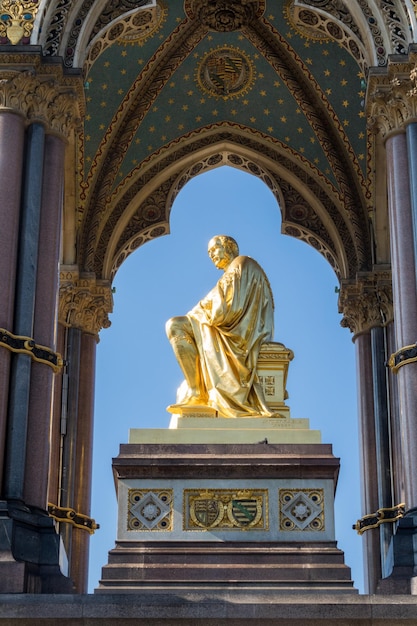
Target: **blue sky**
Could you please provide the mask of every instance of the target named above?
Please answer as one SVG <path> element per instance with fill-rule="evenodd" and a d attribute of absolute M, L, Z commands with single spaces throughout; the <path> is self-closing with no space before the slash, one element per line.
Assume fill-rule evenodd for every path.
<path fill-rule="evenodd" d="M 118 454 L 119 444 L 128 442 L 129 428 L 167 428 L 170 417 L 165 408 L 174 402 L 176 389 L 183 378 L 165 334 L 165 323 L 168 318 L 186 313 L 215 283 L 221 275 L 207 256 L 207 243 L 215 234 L 229 234 L 238 241 L 241 253 L 251 256 L 259 262 L 269 277 L 275 300 L 275 339 L 294 351 L 295 357 L 290 366 L 287 386 L 292 417 L 310 418 L 310 428 L 322 431 L 322 442 L 333 444 L 333 453 L 342 460 L 335 507 L 337 544 L 345 553 L 345 563 L 351 567 L 356 587 L 363 593 L 362 540 L 351 527 L 361 515 L 359 474 L 355 350 L 350 331 L 341 327 L 337 304 L 337 278 L 327 261 L 315 250 L 304 243 L 281 234 L 281 217 L 278 204 L 268 187 L 259 179 L 236 169 L 222 167 L 193 178 L 181 191 L 173 205 L 170 222 L 171 234 L 145 244 L 126 260 L 115 277 L 114 311 L 111 316 L 112 326 L 101 332 L 97 353 L 92 515 L 101 527 L 91 538 L 89 592 L 96 587 L 109 550 L 113 548 L 116 536 L 117 508 L 110 460 Z"/>

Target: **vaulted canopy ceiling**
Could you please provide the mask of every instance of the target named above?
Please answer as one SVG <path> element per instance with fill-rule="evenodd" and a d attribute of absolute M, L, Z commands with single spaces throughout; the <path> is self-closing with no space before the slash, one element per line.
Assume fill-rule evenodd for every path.
<path fill-rule="evenodd" d="M 77 262 L 84 271 L 95 272 L 97 277 L 111 279 L 126 256 L 148 240 L 169 232 L 169 212 L 177 193 L 190 178 L 210 168 L 225 164 L 235 166 L 262 178 L 276 196 L 283 216 L 283 232 L 307 241 L 329 260 L 341 280 L 373 265 L 369 216 L 373 208 L 372 165 L 364 107 L 369 66 L 384 65 L 389 54 L 404 54 L 413 38 L 415 18 L 411 1 L 378 0 L 202 0 L 46 0 L 39 5 L 30 43 L 41 45 L 45 56 L 61 56 L 68 71 L 82 70 L 85 96 L 84 120 L 76 144 L 78 168 L 76 174 Z"/>

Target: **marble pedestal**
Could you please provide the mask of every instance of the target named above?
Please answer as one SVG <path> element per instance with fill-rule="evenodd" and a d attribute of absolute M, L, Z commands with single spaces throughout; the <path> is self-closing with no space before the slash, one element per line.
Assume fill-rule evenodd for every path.
<path fill-rule="evenodd" d="M 283 420 L 271 419 L 207 420 L 206 429 L 201 426 L 201 418 L 195 418 L 197 429 L 189 428 L 191 418 L 177 418 L 176 428 L 159 432 L 160 442 L 156 441 L 158 433 L 152 430 L 131 431 L 130 443 L 121 445 L 119 456 L 112 461 L 119 505 L 118 533 L 115 548 L 110 551 L 108 564 L 104 566 L 97 593 L 133 592 L 143 588 L 165 590 L 227 587 L 280 589 L 284 592 L 354 592 L 350 569 L 344 563 L 344 555 L 337 547 L 334 534 L 334 496 L 340 461 L 332 455 L 331 445 L 317 443 L 317 432 L 305 430 L 304 437 L 313 441 L 289 443 L 292 427 L 284 428 Z M 233 428 L 238 443 L 223 442 Z M 189 443 L 196 429 L 204 443 Z"/>

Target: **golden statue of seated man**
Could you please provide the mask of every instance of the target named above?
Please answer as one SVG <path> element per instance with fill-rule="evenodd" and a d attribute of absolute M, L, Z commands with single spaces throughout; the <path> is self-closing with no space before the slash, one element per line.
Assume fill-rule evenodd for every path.
<path fill-rule="evenodd" d="M 186 316 L 172 317 L 166 324 L 167 334 L 185 379 L 178 391 L 177 402 L 179 406 L 207 406 L 215 409 L 220 417 L 230 417 L 273 416 L 265 403 L 264 394 L 256 373 L 258 355 L 262 344 L 272 340 L 274 304 L 269 282 L 264 272 L 257 262 L 248 256 L 239 255 L 238 245 L 232 237 L 219 235 L 211 239 L 208 246 L 208 253 L 215 266 L 225 272 L 214 287 Z"/>

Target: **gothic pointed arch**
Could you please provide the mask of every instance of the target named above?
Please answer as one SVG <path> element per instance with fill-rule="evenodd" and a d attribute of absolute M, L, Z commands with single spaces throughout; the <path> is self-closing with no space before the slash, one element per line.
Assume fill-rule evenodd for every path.
<path fill-rule="evenodd" d="M 153 44 L 153 55 L 146 61 L 138 57 L 139 73 L 132 73 L 112 114 L 102 113 L 106 121 L 100 134 L 93 118 L 101 116 L 91 104 L 81 148 L 84 152 L 80 177 L 84 178 L 79 209 L 78 262 L 84 271 L 93 271 L 99 276 L 112 276 L 120 261 L 133 245 L 139 245 L 139 233 L 146 228 L 153 237 L 168 231 L 167 207 L 151 211 L 153 224 L 141 221 L 139 208 L 144 202 L 156 207 L 151 195 L 157 193 L 160 202 L 169 195 L 173 183 L 168 174 L 173 163 L 179 166 L 172 176 L 180 175 L 180 164 L 187 158 L 198 164 L 203 149 L 217 151 L 216 143 L 227 141 L 240 146 L 237 155 L 246 157 L 242 146 L 257 158 L 252 160 L 259 165 L 261 155 L 272 163 L 272 167 L 287 171 L 284 181 L 295 176 L 296 184 L 291 187 L 292 205 L 299 207 L 297 227 L 287 215 L 284 220 L 288 233 L 304 239 L 325 253 L 341 278 L 353 277 L 356 272 L 370 267 L 372 257 L 368 219 L 369 203 L 364 155 L 366 132 L 361 111 L 356 119 L 341 116 L 350 104 L 347 98 L 337 103 L 331 97 L 333 88 L 324 86 L 318 73 L 310 69 L 311 59 L 303 60 L 298 50 L 278 29 L 273 15 L 264 13 L 262 3 L 249 3 L 246 13 L 237 12 L 228 32 L 227 45 L 218 45 L 225 40 L 217 22 L 220 18 L 209 11 L 205 2 L 185 2 L 185 15 L 177 18 L 171 34 L 159 45 Z M 119 50 L 128 61 L 131 51 L 126 45 L 126 32 L 114 41 L 94 39 L 86 65 L 87 103 L 96 94 L 96 81 L 101 79 L 99 68 L 111 67 Z M 193 83 L 186 94 L 199 96 L 205 116 L 195 109 L 186 114 L 187 125 L 178 116 L 191 108 L 184 102 L 179 110 L 174 107 L 173 91 L 181 80 Z M 329 214 L 313 227 L 300 223 L 301 217 L 311 225 L 312 215 L 300 209 L 303 204 L 297 194 L 320 197 L 319 205 Z M 236 118 L 239 108 L 249 105 L 254 113 L 262 107 L 264 121 L 254 114 L 241 122 Z M 349 51 L 345 56 L 353 71 L 363 76 L 360 64 Z M 124 229 L 137 210 L 136 234 L 131 223 L 124 235 Z M 107 92 L 113 87 L 110 75 L 100 89 Z M 304 138 L 298 143 L 297 134 L 308 133 L 309 150 Z M 222 66 L 227 68 L 225 77 L 235 83 L 222 83 Z M 293 24 L 288 16 L 295 7 L 287 3 L 287 24 Z M 167 124 L 168 132 L 157 136 L 158 128 Z M 156 183 L 162 176 L 165 186 L 163 191 Z M 129 73 L 128 66 L 121 64 L 121 73 Z M 335 238 L 335 233 L 340 227 L 344 231 Z M 185 95 L 176 91 L 177 100 Z M 278 111 L 286 103 L 289 108 Z M 107 99 L 100 104 L 105 109 Z"/>
<path fill-rule="evenodd" d="M 101 229 L 96 249 L 94 270 L 97 276 L 112 280 L 117 270 L 130 253 L 151 239 L 169 233 L 170 210 L 178 193 L 191 178 L 216 167 L 226 165 L 238 168 L 260 178 L 269 188 L 277 199 L 277 210 L 281 209 L 284 233 L 302 240 L 317 249 L 330 263 L 340 279 L 354 275 L 358 262 L 353 236 L 338 207 L 338 197 L 335 189 L 325 188 L 319 178 L 311 176 L 284 154 L 278 155 L 266 145 L 245 134 L 239 129 L 220 129 L 208 135 L 195 138 L 193 143 L 176 150 L 144 175 L 133 178 L 123 194 L 115 197 L 114 209 Z"/>

